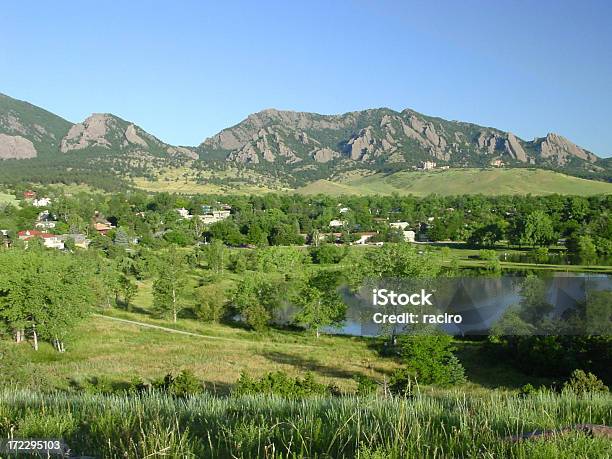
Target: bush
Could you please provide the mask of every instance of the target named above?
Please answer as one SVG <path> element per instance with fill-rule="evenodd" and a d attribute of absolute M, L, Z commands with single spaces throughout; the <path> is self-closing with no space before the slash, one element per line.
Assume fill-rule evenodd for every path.
<path fill-rule="evenodd" d="M 452 337 L 442 334 L 433 335 L 413 335 L 400 337 L 401 353 L 408 367 L 414 374 L 417 381 L 421 384 L 433 384 L 441 386 L 449 386 L 465 382 L 464 368 L 453 353 Z"/>
<path fill-rule="evenodd" d="M 584 394 L 600 392 L 608 392 L 609 388 L 595 375 L 591 373 L 587 373 L 577 368 L 571 375 L 570 379 L 566 381 L 563 387 L 563 391 L 568 391 L 577 394 Z"/>
<path fill-rule="evenodd" d="M 310 372 L 306 373 L 303 379 L 298 377 L 292 378 L 282 371 L 270 372 L 258 379 L 254 379 L 243 372 L 236 384 L 233 391 L 234 395 L 274 394 L 289 398 L 301 398 L 316 395 L 325 395 L 328 391 L 325 385 L 318 383 Z"/>
<path fill-rule="evenodd" d="M 202 393 L 204 389 L 202 384 L 189 369 L 185 369 L 175 377 L 171 374 L 167 374 L 164 378 L 153 383 L 153 388 L 166 392 L 171 395 L 179 397 L 185 397 Z"/>
<path fill-rule="evenodd" d="M 389 382 L 389 390 L 392 394 L 400 396 L 409 397 L 413 396 L 413 391 L 416 386 L 416 382 L 413 374 L 409 369 L 405 368 L 399 368 L 394 371 L 391 375 Z"/>
<path fill-rule="evenodd" d="M 361 375 L 356 375 L 353 379 L 357 382 L 357 386 L 356 395 L 361 396 L 365 396 L 373 394 L 377 392 L 378 387 L 378 383 L 372 378 L 367 376 Z"/>
<path fill-rule="evenodd" d="M 519 389 L 519 396 L 524 397 L 535 395 L 538 391 L 532 384 L 529 383 L 524 385 Z"/>
<path fill-rule="evenodd" d="M 345 246 L 338 246 L 331 244 L 324 244 L 317 247 L 311 247 L 309 251 L 310 255 L 314 264 L 337 264 L 346 256 L 348 252 L 348 248 Z"/>

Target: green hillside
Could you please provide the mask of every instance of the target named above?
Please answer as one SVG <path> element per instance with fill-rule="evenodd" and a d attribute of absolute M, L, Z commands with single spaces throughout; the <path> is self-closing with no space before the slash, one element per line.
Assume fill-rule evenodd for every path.
<path fill-rule="evenodd" d="M 72 123 L 48 111 L 24 101 L 15 99 L 0 93 L 0 133 L 11 135 L 20 135 L 32 141 L 39 155 L 56 154 L 61 140 L 66 134 L 72 125 Z"/>
<path fill-rule="evenodd" d="M 430 194 L 451 195 L 471 194 L 502 195 L 528 194 L 539 195 L 554 194 L 583 195 L 612 194 L 612 184 L 608 183 L 583 179 L 546 170 L 517 168 L 519 169 L 456 169 L 426 172 L 404 171 L 388 174 L 379 173 L 364 177 L 350 178 L 337 182 L 326 180 L 318 180 L 297 190 L 303 194 L 314 194 L 321 193 L 334 195 L 349 194 L 388 194 L 395 193 L 422 196 Z"/>

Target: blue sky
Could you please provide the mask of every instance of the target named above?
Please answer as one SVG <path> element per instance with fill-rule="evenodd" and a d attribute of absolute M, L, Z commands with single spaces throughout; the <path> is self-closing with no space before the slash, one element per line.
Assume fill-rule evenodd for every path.
<path fill-rule="evenodd" d="M 95 2 L 5 2 L 0 12 L 0 92 L 32 102 L 77 123 L 91 112 L 110 112 L 134 122 L 167 142 L 192 146 L 225 127 L 235 124 L 252 112 L 271 107 L 329 114 L 382 106 L 400 110 L 408 107 L 427 114 L 510 130 L 526 140 L 555 131 L 602 156 L 612 156 L 612 2 L 606 1 L 365 1 L 243 2 L 165 1 Z"/>

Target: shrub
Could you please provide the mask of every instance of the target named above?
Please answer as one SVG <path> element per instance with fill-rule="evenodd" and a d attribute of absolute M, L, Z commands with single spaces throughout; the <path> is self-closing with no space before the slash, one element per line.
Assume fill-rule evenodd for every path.
<path fill-rule="evenodd" d="M 289 377 L 285 372 L 278 371 L 276 372 L 270 372 L 258 379 L 254 379 L 243 372 L 236 384 L 233 391 L 234 395 L 272 394 L 290 398 L 301 398 L 316 395 L 325 395 L 328 391 L 326 386 L 316 381 L 312 373 L 308 372 L 303 379 L 299 377 L 293 378 Z"/>
<path fill-rule="evenodd" d="M 377 391 L 378 387 L 378 383 L 372 378 L 367 376 L 361 375 L 355 375 L 353 379 L 357 382 L 357 386 L 356 395 L 361 396 L 365 396 L 373 394 Z"/>
<path fill-rule="evenodd" d="M 202 384 L 189 369 L 185 369 L 176 376 L 168 374 L 162 379 L 153 383 L 154 388 L 164 391 L 171 395 L 179 397 L 185 397 L 202 393 L 204 389 Z"/>
<path fill-rule="evenodd" d="M 346 256 L 348 252 L 348 248 L 345 246 L 338 246 L 331 244 L 324 244 L 317 247 L 311 247 L 309 251 L 310 255 L 314 264 L 337 264 Z"/>
<path fill-rule="evenodd" d="M 465 382 L 464 368 L 453 353 L 452 337 L 442 334 L 432 335 L 413 335 L 400 337 L 401 353 L 406 362 L 407 366 L 414 374 L 418 382 L 422 384 L 433 384 L 441 386 L 449 386 Z"/>
<path fill-rule="evenodd" d="M 609 388 L 595 375 L 591 373 L 587 373 L 577 368 L 571 375 L 570 379 L 566 381 L 563 387 L 563 390 L 579 394 L 583 394 L 601 392 L 608 392 Z"/>
<path fill-rule="evenodd" d="M 391 375 L 389 382 L 389 390 L 392 394 L 400 396 L 409 397 L 413 396 L 413 391 L 416 386 L 416 382 L 413 374 L 409 369 L 405 368 L 399 368 L 394 371 Z"/>
<path fill-rule="evenodd" d="M 524 397 L 535 395 L 538 391 L 532 384 L 529 383 L 524 385 L 519 389 L 519 396 Z"/>

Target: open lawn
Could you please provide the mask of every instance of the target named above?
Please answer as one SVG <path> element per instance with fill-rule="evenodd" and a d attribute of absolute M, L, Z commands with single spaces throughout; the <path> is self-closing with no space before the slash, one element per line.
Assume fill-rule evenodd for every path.
<path fill-rule="evenodd" d="M 316 194 L 321 193 L 335 195 L 349 194 L 366 195 L 376 194 L 387 195 L 394 193 L 405 195 L 425 196 L 430 194 L 451 195 L 476 194 L 493 195 L 539 195 L 554 194 L 583 195 L 608 194 L 612 193 L 612 184 L 598 181 L 588 180 L 540 169 L 471 169 L 453 169 L 442 171 L 402 171 L 389 174 L 378 173 L 366 176 L 348 176 L 337 181 L 319 180 L 301 188 L 297 191 L 304 194 Z"/>
<path fill-rule="evenodd" d="M 4 205 L 8 204 L 12 205 L 17 206 L 18 202 L 15 196 L 10 194 L 2 193 L 0 191 L 0 205 Z"/>

